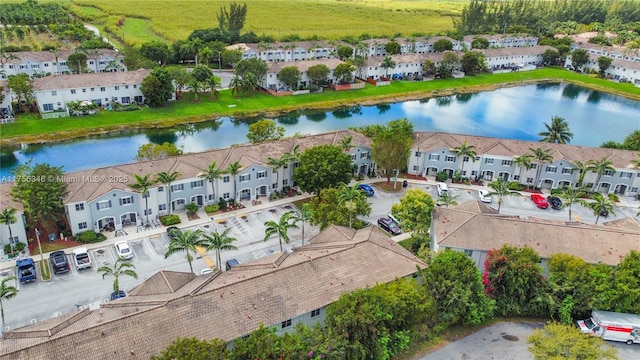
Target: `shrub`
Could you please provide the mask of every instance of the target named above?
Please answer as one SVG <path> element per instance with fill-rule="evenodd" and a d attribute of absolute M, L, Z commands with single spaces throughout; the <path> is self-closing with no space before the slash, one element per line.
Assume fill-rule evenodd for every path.
<path fill-rule="evenodd" d="M 23 251 L 26 246 L 26 244 L 21 242 L 19 242 L 14 245 L 14 253 L 12 253 L 11 245 L 9 244 L 5 245 L 4 248 L 4 253 L 8 255 L 14 255 L 15 253 Z"/>
<path fill-rule="evenodd" d="M 514 183 L 509 186 L 509 190 L 516 191 L 523 191 L 526 187 L 526 185 L 517 183 Z"/>
<path fill-rule="evenodd" d="M 220 197 L 218 205 L 220 209 L 224 211 L 225 210 L 227 209 L 227 201 L 225 199 L 221 198 Z"/>
<path fill-rule="evenodd" d="M 87 244 L 100 242 L 106 240 L 106 236 L 100 233 L 96 233 L 96 232 L 92 230 L 88 230 L 79 233 L 74 236 L 74 240 L 81 243 Z"/>
<path fill-rule="evenodd" d="M 172 225 L 179 224 L 181 221 L 178 215 L 172 214 L 172 215 L 161 216 L 160 220 L 163 225 L 168 226 Z"/>
<path fill-rule="evenodd" d="M 564 190 L 562 189 L 552 189 L 551 191 L 551 195 L 558 195 L 563 194 Z"/>
<path fill-rule="evenodd" d="M 615 194 L 608 194 L 608 198 L 610 201 L 617 202 L 619 201 L 619 196 Z"/>
<path fill-rule="evenodd" d="M 220 205 L 218 204 L 210 204 L 205 206 L 205 211 L 208 213 L 213 213 L 218 211 L 219 209 L 220 211 Z"/>
<path fill-rule="evenodd" d="M 436 174 L 436 181 L 439 182 L 443 182 L 447 180 L 448 178 L 448 172 L 445 171 L 441 171 Z"/>
<path fill-rule="evenodd" d="M 198 204 L 194 203 L 190 203 L 185 206 L 187 213 L 191 214 L 195 214 L 198 210 L 200 207 Z"/>

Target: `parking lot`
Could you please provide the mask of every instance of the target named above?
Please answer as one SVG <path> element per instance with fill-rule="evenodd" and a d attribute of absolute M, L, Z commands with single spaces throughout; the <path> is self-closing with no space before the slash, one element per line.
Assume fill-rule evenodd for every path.
<path fill-rule="evenodd" d="M 71 255 L 67 256 L 71 269 L 67 274 L 55 275 L 47 282 L 43 282 L 38 272 L 38 281 L 28 284 L 14 284 L 20 291 L 17 298 L 5 301 L 6 326 L 12 329 L 86 307 L 97 308 L 100 303 L 107 301 L 112 291 L 113 277 L 102 279 L 96 268 L 102 266 L 111 266 L 118 258 L 112 240 L 109 244 L 88 250 L 92 265 L 91 269 L 76 271 Z M 280 251 L 277 235 L 264 242 L 265 221 L 277 221 L 286 211 L 297 210 L 292 203 L 278 203 L 271 206 L 260 207 L 235 214 L 224 214 L 187 223 L 182 229 L 199 229 L 207 233 L 231 229 L 229 236 L 236 238 L 237 251 L 222 251 L 222 264 L 233 257 L 242 264 Z M 137 238 L 129 239 L 128 243 L 133 253 L 131 262 L 135 265 L 138 279 L 124 276 L 120 278 L 120 288 L 128 291 L 161 269 L 173 271 L 190 271 L 184 253 L 177 253 L 167 259 L 163 258 L 170 241 L 165 231 Z M 506 196 L 500 210 L 502 214 L 555 219 L 568 221 L 568 210 L 538 209 L 525 193 L 521 196 Z M 378 218 L 386 216 L 394 203 L 398 203 L 406 189 L 396 193 L 388 193 L 376 189 L 375 194 L 367 199 L 371 204 L 371 214 L 363 219 L 375 225 Z M 460 203 L 479 200 L 477 189 L 450 185 L 449 192 Z M 591 211 L 580 205 L 573 205 L 573 216 L 588 224 L 593 224 L 596 218 Z M 629 216 L 635 216 L 637 209 L 616 208 L 616 214 L 600 220 L 599 223 Z M 285 247 L 302 246 L 302 224 L 298 224 L 300 228 L 288 231 L 291 243 Z M 422 183 L 409 183 L 409 188 L 420 188 L 426 190 L 437 201 L 437 195 L 434 182 Z M 195 253 L 193 264 L 194 271 L 197 275 L 206 265 L 199 255 Z M 305 223 L 305 242 L 318 233 L 320 229 Z M 0 273 L 0 277 L 15 276 L 15 269 L 7 269 Z M 497 208 L 497 200 L 494 196 L 490 207 Z M 209 251 L 208 256 L 215 260 L 215 251 Z M 34 260 L 40 260 L 35 255 Z"/>

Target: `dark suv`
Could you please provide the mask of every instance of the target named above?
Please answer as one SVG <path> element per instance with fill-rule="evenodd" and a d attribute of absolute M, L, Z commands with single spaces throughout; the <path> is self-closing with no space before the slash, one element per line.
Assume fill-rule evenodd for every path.
<path fill-rule="evenodd" d="M 52 266 L 54 274 L 59 274 L 69 272 L 70 268 L 66 255 L 64 251 L 56 251 L 51 253 L 49 259 Z"/>
<path fill-rule="evenodd" d="M 377 222 L 380 227 L 385 230 L 389 233 L 395 236 L 401 234 L 401 230 L 395 222 L 389 218 L 379 218 Z"/>
<path fill-rule="evenodd" d="M 552 208 L 553 209 L 557 210 L 561 209 L 562 205 L 563 205 L 561 200 L 559 197 L 555 196 L 550 196 L 546 198 L 548 202 Z"/>

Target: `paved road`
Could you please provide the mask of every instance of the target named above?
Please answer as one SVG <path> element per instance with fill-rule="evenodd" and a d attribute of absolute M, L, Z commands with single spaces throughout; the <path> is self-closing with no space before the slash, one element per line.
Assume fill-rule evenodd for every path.
<path fill-rule="evenodd" d="M 528 350 L 527 339 L 535 329 L 542 327 L 543 323 L 511 322 L 504 322 L 485 328 L 436 350 L 425 356 L 420 357 L 415 360 L 523 360 L 534 359 Z M 635 360 L 640 359 L 640 345 L 628 345 L 618 342 L 607 342 L 617 350 L 620 360 Z"/>

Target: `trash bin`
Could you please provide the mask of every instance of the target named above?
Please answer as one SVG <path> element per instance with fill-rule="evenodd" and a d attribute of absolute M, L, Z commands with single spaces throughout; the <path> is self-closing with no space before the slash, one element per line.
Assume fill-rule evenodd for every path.
<path fill-rule="evenodd" d="M 404 180 L 402 184 L 402 187 L 405 188 L 408 186 L 408 181 L 406 180 Z"/>

